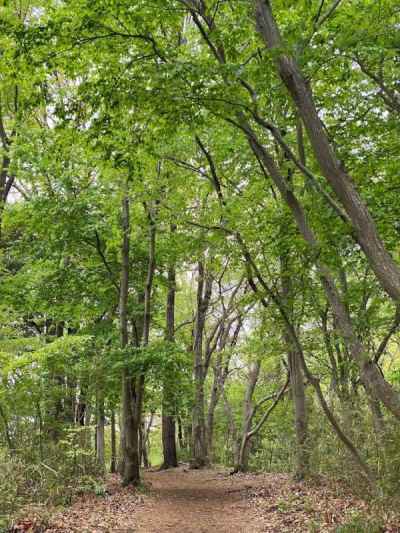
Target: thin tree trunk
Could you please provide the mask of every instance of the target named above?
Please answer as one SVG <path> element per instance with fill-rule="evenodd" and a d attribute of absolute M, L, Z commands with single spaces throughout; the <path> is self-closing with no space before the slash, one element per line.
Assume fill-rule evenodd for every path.
<path fill-rule="evenodd" d="M 65 410 L 66 420 L 67 424 L 73 425 L 75 421 L 76 405 L 76 396 L 77 384 L 75 378 L 67 377 L 67 386 L 68 396 L 67 401 L 68 399 L 67 405 Z"/>
<path fill-rule="evenodd" d="M 376 488 L 376 481 L 375 476 L 362 458 L 357 449 L 351 441 L 342 430 L 332 411 L 330 410 L 322 392 L 319 381 L 308 369 L 304 356 L 303 349 L 295 329 L 286 312 L 285 307 L 277 293 L 270 288 L 265 281 L 253 260 L 240 234 L 237 233 L 236 236 L 242 250 L 247 265 L 249 269 L 249 273 L 254 272 L 258 281 L 271 299 L 277 307 L 286 325 L 288 334 L 290 336 L 294 346 L 299 354 L 304 374 L 308 381 L 311 383 L 315 390 L 321 406 L 333 429 L 340 440 L 348 450 L 368 479 L 373 487 Z M 256 286 L 252 284 L 253 291 L 257 292 Z"/>
<path fill-rule="evenodd" d="M 372 419 L 373 424 L 376 435 L 380 438 L 385 434 L 385 422 L 379 401 L 369 398 L 368 399 L 368 403 L 370 408 Z"/>
<path fill-rule="evenodd" d="M 53 380 L 56 391 L 56 395 L 55 400 L 52 406 L 50 415 L 52 419 L 51 424 L 50 435 L 54 443 L 57 443 L 61 435 L 61 428 L 65 420 L 64 406 L 65 388 L 65 376 L 58 374 L 53 374 Z M 64 331 L 64 325 L 62 322 L 58 322 L 51 328 L 52 332 L 58 338 L 62 338 Z"/>
<path fill-rule="evenodd" d="M 234 413 L 226 395 L 225 389 L 226 388 L 222 387 L 221 393 L 223 400 L 223 404 L 226 417 L 228 421 L 228 427 L 229 433 L 232 439 L 233 447 L 233 463 L 235 466 L 239 464 L 240 444 L 240 440 L 238 436 L 238 430 L 236 425 Z"/>
<path fill-rule="evenodd" d="M 115 411 L 116 410 L 112 409 L 111 414 L 111 429 L 110 442 L 111 454 L 110 469 L 110 473 L 116 473 L 117 461 L 116 437 L 116 426 Z"/>
<path fill-rule="evenodd" d="M 238 461 L 235 467 L 235 471 L 247 472 L 248 468 L 248 464 L 250 449 L 250 439 L 246 437 L 250 433 L 252 420 L 254 415 L 253 398 L 255 388 L 258 380 L 261 367 L 261 360 L 258 360 L 250 365 L 248 380 L 244 401 L 242 419 L 242 425 Z"/>
<path fill-rule="evenodd" d="M 0 404 L 0 417 L 3 421 L 4 431 L 9 451 L 10 455 L 14 455 L 15 451 L 15 447 L 9 426 L 9 424 L 7 416 L 4 410 Z"/>
<path fill-rule="evenodd" d="M 82 383 L 81 382 L 80 389 L 80 390 L 78 402 L 76 410 L 76 422 L 80 427 L 84 427 L 85 425 L 85 419 L 87 407 L 87 395 L 86 386 Z"/>
<path fill-rule="evenodd" d="M 154 218 L 154 210 L 149 207 L 147 211 L 149 223 L 149 237 L 148 260 L 148 264 L 144 290 L 144 303 L 143 326 L 143 331 L 142 346 L 146 347 L 149 343 L 151 322 L 151 310 L 153 282 L 156 263 L 155 253 L 156 249 L 156 226 Z M 143 428 L 142 415 L 145 386 L 145 377 L 142 371 L 136 380 L 135 394 L 133 406 L 134 415 L 139 436 L 139 463 L 142 459 L 147 468 L 148 464 L 146 445 L 143 434 Z"/>
<path fill-rule="evenodd" d="M 185 449 L 186 448 L 186 444 L 184 438 L 182 423 L 181 417 L 179 416 L 177 417 L 178 431 L 178 439 L 179 447 L 181 451 Z"/>
<path fill-rule="evenodd" d="M 285 383 L 281 389 L 276 395 L 274 401 L 267 411 L 263 415 L 260 420 L 255 427 L 246 433 L 243 437 L 239 451 L 239 463 L 238 461 L 239 468 L 234 471 L 246 471 L 248 466 L 248 458 L 250 450 L 250 441 L 260 430 L 274 410 L 279 402 L 283 397 L 286 391 L 289 384 L 290 378 L 288 377 Z M 243 465 L 242 469 L 241 465 Z"/>
<path fill-rule="evenodd" d="M 103 471 L 104 471 L 105 467 L 105 422 L 104 401 L 104 397 L 99 397 L 97 401 L 97 414 L 96 437 L 96 451 L 97 461 Z"/>
<path fill-rule="evenodd" d="M 221 354 L 219 353 L 216 363 L 213 368 L 214 378 L 208 407 L 207 418 L 207 444 L 208 450 L 211 460 L 213 460 L 213 446 L 214 424 L 214 418 L 215 410 L 217 406 L 219 398 L 220 392 L 220 383 L 221 375 L 220 377 L 221 368 L 220 370 L 221 362 Z"/>
<path fill-rule="evenodd" d="M 140 455 L 142 463 L 144 468 L 148 469 L 150 465 L 149 464 L 148 453 L 146 435 L 145 427 L 144 422 L 141 422 L 140 427 L 139 439 L 140 443 Z"/>
<path fill-rule="evenodd" d="M 225 360 L 223 364 L 223 352 L 229 340 L 230 347 L 233 347 L 236 343 L 243 324 L 240 315 L 232 321 L 229 321 L 220 338 L 217 358 L 213 368 L 214 379 L 209 402 L 207 416 L 207 441 L 208 449 L 211 459 L 213 459 L 214 418 L 216 408 L 220 399 L 227 378 L 229 373 L 230 358 L 231 358 L 230 354 L 225 354 Z M 236 320 L 237 323 L 232 334 L 230 336 L 230 331 L 231 327 Z"/>

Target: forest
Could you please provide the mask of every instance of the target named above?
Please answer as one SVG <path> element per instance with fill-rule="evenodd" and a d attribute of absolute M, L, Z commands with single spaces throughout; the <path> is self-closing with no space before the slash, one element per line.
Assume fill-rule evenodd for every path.
<path fill-rule="evenodd" d="M 329 531 L 354 532 L 400 531 L 400 244 L 400 6 L 396 0 L 2 0 L 0 7 L 0 532 L 62 532 L 242 532 Z M 73 508 L 80 517 L 77 525 L 71 518 Z"/>

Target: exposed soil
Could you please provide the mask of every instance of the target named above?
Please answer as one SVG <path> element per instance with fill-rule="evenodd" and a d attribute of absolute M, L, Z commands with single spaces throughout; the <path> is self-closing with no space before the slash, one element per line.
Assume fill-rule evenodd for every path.
<path fill-rule="evenodd" d="M 255 481 L 251 482 L 246 479 L 240 479 L 230 476 L 225 472 L 219 472 L 215 470 L 188 470 L 184 468 L 179 468 L 171 471 L 157 472 L 149 472 L 146 477 L 147 481 L 151 484 L 151 494 L 144 505 L 140 507 L 136 515 L 137 531 L 143 533 L 162 533 L 166 532 L 195 533 L 256 533 L 264 531 L 260 520 L 256 515 L 254 508 L 246 497 L 247 491 L 256 485 Z"/>
<path fill-rule="evenodd" d="M 68 509 L 54 516 L 46 533 L 253 533 L 293 533 L 350 531 L 357 532 L 400 532 L 400 522 L 398 513 L 376 513 L 374 508 L 344 492 L 343 487 L 325 484 L 297 483 L 285 474 L 255 474 L 230 476 L 228 472 L 221 470 L 190 470 L 184 467 L 166 471 L 150 471 L 145 474 L 145 491 L 139 491 L 132 488 L 122 488 L 119 480 L 115 475 L 108 480 L 106 494 L 102 496 L 87 495 L 80 498 Z M 341 524 L 351 524 L 350 529 L 340 530 Z"/>

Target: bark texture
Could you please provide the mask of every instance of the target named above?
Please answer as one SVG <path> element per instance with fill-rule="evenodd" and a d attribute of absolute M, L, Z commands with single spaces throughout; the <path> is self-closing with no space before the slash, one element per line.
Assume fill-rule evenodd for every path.
<path fill-rule="evenodd" d="M 206 375 L 203 353 L 203 340 L 207 310 L 209 305 L 212 291 L 212 277 L 205 271 L 204 264 L 201 260 L 198 264 L 197 303 L 197 309 L 195 323 L 193 348 L 194 360 L 194 367 L 193 372 L 195 388 L 195 394 L 192 421 L 193 458 L 191 464 L 192 468 L 200 468 L 204 466 L 208 463 L 208 455 L 206 435 L 204 383 Z"/>
<path fill-rule="evenodd" d="M 400 395 L 385 379 L 377 364 L 368 357 L 368 350 L 362 343 L 354 330 L 349 312 L 344 303 L 333 276 L 328 267 L 319 260 L 320 245 L 309 224 L 302 206 L 293 191 L 288 185 L 272 157 L 267 150 L 259 141 L 255 133 L 246 121 L 242 120 L 242 127 L 248 137 L 249 143 L 256 156 L 262 163 L 277 187 L 282 197 L 291 211 L 299 231 L 313 252 L 314 256 L 314 263 L 318 270 L 322 285 L 335 317 L 342 336 L 351 355 L 359 370 L 361 380 L 368 394 L 380 401 L 390 410 L 395 417 L 400 420 Z"/>
<path fill-rule="evenodd" d="M 121 450 L 122 454 L 121 463 L 121 472 L 123 484 L 125 485 L 138 483 L 140 479 L 139 440 L 138 430 L 139 430 L 137 389 L 135 379 L 128 366 L 124 366 L 122 377 L 122 427 Z M 129 273 L 130 253 L 129 255 L 130 235 L 129 198 L 127 193 L 123 196 L 121 214 L 122 225 L 121 272 L 119 309 L 120 317 L 120 336 L 121 348 L 125 349 L 129 343 L 128 324 L 128 307 Z"/>
<path fill-rule="evenodd" d="M 356 239 L 363 250 L 377 278 L 384 289 L 394 301 L 400 302 L 400 270 L 388 251 L 379 235 L 374 221 L 367 207 L 357 190 L 350 175 L 346 171 L 337 156 L 330 142 L 324 125 L 318 114 L 311 87 L 304 77 L 295 59 L 286 53 L 278 53 L 277 60 L 280 77 L 292 98 L 306 129 L 314 154 L 322 173 L 329 183 L 345 210 L 351 222 Z M 257 27 L 267 47 L 273 50 L 282 50 L 284 46 L 278 26 L 272 12 L 270 0 L 254 0 L 256 21 Z"/>
<path fill-rule="evenodd" d="M 162 435 L 163 457 L 163 463 L 162 468 L 173 468 L 178 466 L 176 443 L 176 428 L 175 417 L 171 412 L 174 399 L 169 390 L 173 384 L 169 383 L 165 383 L 163 392 Z M 172 263 L 168 270 L 168 286 L 166 312 L 166 332 L 165 336 L 167 341 L 174 342 L 175 334 L 175 307 L 176 277 L 175 268 Z"/>

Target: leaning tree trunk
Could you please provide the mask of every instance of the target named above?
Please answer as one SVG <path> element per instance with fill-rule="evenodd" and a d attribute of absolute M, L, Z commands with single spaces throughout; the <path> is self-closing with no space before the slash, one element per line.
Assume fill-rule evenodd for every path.
<path fill-rule="evenodd" d="M 368 351 L 359 339 L 355 333 L 350 315 L 343 301 L 329 268 L 319 259 L 320 245 L 308 223 L 304 210 L 294 193 L 287 183 L 270 154 L 260 142 L 249 124 L 244 119 L 241 126 L 246 133 L 251 147 L 259 161 L 263 164 L 274 182 L 288 207 L 291 211 L 300 233 L 313 252 L 315 264 L 324 290 L 338 324 L 342 336 L 354 361 L 358 366 L 361 380 L 368 394 L 381 401 L 394 416 L 400 420 L 400 395 L 385 379 L 377 364 L 368 357 Z"/>
<path fill-rule="evenodd" d="M 0 144 L 2 156 L 0 166 L 0 248 L 3 245 L 2 240 L 3 216 L 7 201 L 15 180 L 15 175 L 10 171 L 12 160 L 11 162 L 12 145 L 17 132 L 13 131 L 7 135 L 6 127 L 1 107 L 0 109 Z M 15 105 L 17 105 L 17 100 L 15 100 Z M 18 93 L 16 91 L 16 99 Z"/>
<path fill-rule="evenodd" d="M 270 0 L 254 0 L 257 27 L 267 47 L 277 51 L 276 57 L 280 76 L 293 100 L 305 126 L 314 154 L 323 174 L 333 189 L 344 208 L 351 222 L 356 240 L 363 250 L 377 278 L 384 289 L 395 301 L 400 302 L 400 269 L 386 249 L 384 244 L 378 233 L 375 223 L 365 204 L 359 194 L 349 174 L 345 171 L 330 142 L 325 128 L 319 116 L 311 89 L 294 58 L 282 51 L 287 49 L 282 40 L 278 26 L 272 12 Z"/>

